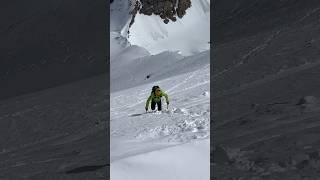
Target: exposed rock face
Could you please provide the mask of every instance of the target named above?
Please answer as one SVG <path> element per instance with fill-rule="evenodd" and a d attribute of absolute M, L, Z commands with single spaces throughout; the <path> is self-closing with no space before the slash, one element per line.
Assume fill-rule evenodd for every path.
<path fill-rule="evenodd" d="M 190 7 L 191 7 L 191 1 L 189 0 L 180 0 L 178 3 L 177 14 L 179 18 L 181 18 L 186 14 L 186 10 Z"/>
<path fill-rule="evenodd" d="M 132 15 L 131 21 L 129 25 L 130 28 L 134 22 L 135 17 L 141 7 L 141 5 L 137 0 L 134 5 L 134 7 L 131 13 Z"/>
<path fill-rule="evenodd" d="M 191 7 L 191 0 L 141 0 L 139 1 L 135 1 L 135 8 L 133 11 L 133 18 L 132 22 L 133 24 L 135 14 L 138 12 L 142 14 L 149 15 L 150 15 L 154 14 L 159 16 L 163 19 L 166 24 L 171 20 L 172 21 L 177 21 L 176 17 L 182 18 L 186 13 L 186 10 Z"/>

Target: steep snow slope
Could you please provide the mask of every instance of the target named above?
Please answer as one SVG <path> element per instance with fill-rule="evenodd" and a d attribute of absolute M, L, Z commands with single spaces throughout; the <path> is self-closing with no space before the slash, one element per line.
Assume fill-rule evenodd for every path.
<path fill-rule="evenodd" d="M 210 33 L 209 34 L 210 26 L 210 3 L 206 0 L 192 0 L 192 6 L 186 11 L 186 15 L 181 18 L 177 18 L 177 22 L 170 22 L 166 25 L 159 16 L 153 15 L 149 16 L 139 13 L 134 17 L 134 22 L 130 28 L 129 27 L 131 20 L 131 12 L 133 8 L 127 0 L 120 0 L 112 3 L 111 6 L 111 21 L 110 25 L 111 31 L 110 35 L 111 55 L 111 59 L 116 58 L 118 53 L 119 53 L 125 48 L 131 45 L 136 45 L 145 49 L 152 54 L 157 54 L 166 51 L 176 51 L 185 56 L 195 54 L 209 49 Z"/>
<path fill-rule="evenodd" d="M 186 11 L 186 15 L 181 18 L 177 18 L 177 22 L 169 22 L 168 24 L 164 24 L 162 19 L 158 16 L 154 15 L 149 16 L 141 14 L 136 15 L 134 23 L 129 30 L 130 32 L 128 40 L 132 44 L 141 46 L 146 48 L 152 54 L 156 54 L 166 50 L 179 51 L 183 55 L 188 55 L 195 54 L 202 51 L 209 49 L 210 33 L 210 5 L 208 1 L 204 0 L 191 0 L 192 6 Z"/>
<path fill-rule="evenodd" d="M 131 17 L 130 12 L 132 9 L 132 8 L 129 3 L 131 1 L 129 0 L 118 0 L 110 4 L 110 31 L 116 31 L 120 32 L 127 22 Z"/>
<path fill-rule="evenodd" d="M 120 58 L 115 61 L 111 62 L 111 91 L 114 91 L 132 87 L 138 85 L 148 83 L 167 78 L 180 74 L 196 70 L 209 63 L 210 52 L 206 51 L 199 54 L 192 56 L 187 57 L 183 57 L 175 52 L 165 52 L 152 56 L 147 56 L 140 58 L 135 59 L 125 58 Z M 125 56 L 129 55 L 130 57 L 134 56 L 140 51 L 136 51 L 133 55 L 127 54 Z M 143 70 L 140 69 L 143 68 Z"/>
<path fill-rule="evenodd" d="M 225 26 L 216 26 L 220 28 L 217 32 L 221 38 L 214 48 L 215 53 L 213 80 L 215 93 L 213 94 L 215 111 L 214 116 L 215 125 L 213 130 L 215 144 L 220 148 L 212 153 L 217 155 L 213 164 L 213 178 L 218 180 L 231 179 L 282 179 L 286 180 L 301 179 L 319 180 L 320 154 L 320 125 L 319 121 L 320 105 L 320 87 L 318 82 L 320 77 L 320 59 L 319 55 L 320 41 L 319 31 L 320 1 L 310 1 L 306 3 L 298 1 L 260 0 L 251 4 L 246 1 L 238 1 L 241 7 L 230 17 L 230 21 L 225 17 Z M 251 29 L 244 34 L 238 34 L 242 28 Z M 221 154 L 227 154 L 229 158 L 219 159 Z M 250 16 L 252 20 L 247 20 L 245 15 L 252 15 L 252 13 L 258 16 Z M 229 32 L 227 24 L 233 24 Z M 221 1 L 227 4 L 234 1 Z M 223 9 L 220 5 L 216 11 Z M 238 33 L 228 36 L 232 34 L 231 30 Z M 245 21 L 240 21 L 241 17 Z"/>
<path fill-rule="evenodd" d="M 111 172 L 110 176 L 112 180 L 124 180 L 128 179 L 133 180 L 141 180 L 145 179 L 160 180 L 210 180 L 209 167 L 209 140 L 207 139 L 196 142 L 173 147 L 152 152 L 127 158 L 114 162 L 111 167 Z"/>
<path fill-rule="evenodd" d="M 50 89 L 0 101 L 0 180 L 39 180 L 44 179 L 49 180 L 66 179 L 74 180 L 97 179 L 105 179 L 109 176 L 107 168 L 109 146 L 107 129 L 108 119 L 108 114 L 105 110 L 108 108 L 107 95 L 107 75 L 102 75 L 97 77 L 85 79 L 74 83 Z"/>
<path fill-rule="evenodd" d="M 194 0 L 186 15 L 182 19 L 166 24 L 158 17 L 154 15 L 148 16 L 138 13 L 133 24 L 129 29 L 131 18 L 128 18 L 128 6 L 127 1 L 118 1 L 111 4 L 112 14 L 115 18 L 111 28 L 111 93 L 110 98 L 111 112 L 110 117 L 111 121 L 110 126 L 111 170 L 112 178 L 116 180 L 137 179 L 141 180 L 158 178 L 173 179 L 209 179 L 209 119 L 210 115 L 209 102 L 210 97 L 209 88 L 209 63 L 210 59 L 209 44 L 209 1 L 198 1 Z M 168 93 L 170 100 L 170 106 L 161 113 L 144 113 L 145 102 L 150 94 L 151 87 L 157 84 Z M 191 166 L 184 166 L 195 162 L 196 157 L 197 167 L 191 172 Z M 146 170 L 150 173 L 145 174 Z"/>
<path fill-rule="evenodd" d="M 110 4 L 110 58 L 111 60 L 116 59 L 116 58 L 119 54 L 121 52 L 130 45 L 126 38 L 121 35 L 121 31 L 124 26 L 126 25 L 127 21 L 131 18 L 130 11 L 131 8 L 128 0 L 119 0 Z"/>
<path fill-rule="evenodd" d="M 142 169 L 135 170 L 130 168 L 135 166 L 139 167 L 139 160 L 145 156 L 151 159 L 156 156 L 143 154 L 153 151 L 159 151 L 155 154 L 161 154 L 165 158 L 171 157 L 176 154 L 170 150 L 158 150 L 169 147 L 190 142 L 190 146 L 200 139 L 208 139 L 210 134 L 209 121 L 210 114 L 209 103 L 210 96 L 209 89 L 209 56 L 207 53 L 196 55 L 189 60 L 185 59 L 186 64 L 184 72 L 175 71 L 182 65 L 183 59 L 180 63 L 169 64 L 172 66 L 166 71 L 170 76 L 159 75 L 159 79 L 155 79 L 151 82 L 137 81 L 129 88 L 112 92 L 110 97 L 111 103 L 111 163 L 116 163 L 112 170 L 120 180 L 121 175 L 117 173 L 124 171 L 122 170 L 128 160 L 133 165 L 125 168 L 130 172 L 136 172 L 137 177 L 142 177 L 140 173 L 146 170 L 144 166 L 140 166 Z M 168 93 L 170 100 L 170 105 L 168 111 L 164 111 L 160 114 L 154 113 L 143 114 L 144 110 L 145 102 L 150 93 L 150 89 L 155 84 L 159 85 Z M 177 176 L 170 176 L 171 171 L 166 171 L 165 177 L 169 176 L 173 178 L 178 176 L 183 177 L 184 171 L 189 169 L 177 162 L 192 163 L 192 158 L 183 160 L 176 159 L 177 164 L 170 164 L 175 166 L 180 170 L 176 172 Z M 199 163 L 208 164 L 209 160 L 209 152 L 204 155 L 194 155 L 193 152 L 202 153 L 209 149 L 209 143 L 205 143 L 199 151 L 187 151 L 183 156 L 205 156 Z M 209 173 L 209 168 L 196 170 L 191 174 L 206 177 Z M 144 65 L 138 69 L 133 68 L 132 71 L 136 71 L 135 75 L 149 72 L 149 68 Z M 153 160 L 155 167 L 158 163 L 160 169 L 162 165 L 168 166 L 166 162 L 162 162 L 157 158 Z M 118 81 L 114 81 L 113 84 L 127 82 L 127 81 L 120 78 Z M 161 171 L 154 171 L 153 176 L 158 176 Z M 139 155 L 136 160 L 128 157 L 134 156 Z M 154 56 L 150 56 L 148 61 L 153 61 Z M 122 77 L 126 79 L 126 76 L 119 76 Z M 180 156 L 175 157 L 180 159 Z M 126 160 L 122 159 L 130 158 Z"/>

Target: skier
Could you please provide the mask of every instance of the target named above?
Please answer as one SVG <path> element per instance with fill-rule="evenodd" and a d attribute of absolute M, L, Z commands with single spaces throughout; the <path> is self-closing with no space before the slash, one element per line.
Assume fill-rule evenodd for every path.
<path fill-rule="evenodd" d="M 158 111 L 160 111 L 162 110 L 161 103 L 161 99 L 163 95 L 166 98 L 167 108 L 169 104 L 169 99 L 167 94 L 162 91 L 159 86 L 154 86 L 153 85 L 151 94 L 147 100 L 145 108 L 146 111 L 148 111 L 148 107 L 151 100 L 151 110 L 155 110 L 155 106 L 157 103 Z"/>

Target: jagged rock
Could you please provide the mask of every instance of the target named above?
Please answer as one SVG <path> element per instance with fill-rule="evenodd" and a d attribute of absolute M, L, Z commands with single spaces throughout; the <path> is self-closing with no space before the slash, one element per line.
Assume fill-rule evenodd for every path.
<path fill-rule="evenodd" d="M 134 7 L 132 11 L 131 12 L 132 16 L 131 21 L 129 25 L 130 28 L 134 22 L 135 17 L 141 6 L 142 5 L 138 2 L 140 1 L 136 1 L 134 5 Z"/>
<path fill-rule="evenodd" d="M 186 10 L 191 7 L 191 0 L 140 0 L 140 4 L 137 0 L 136 3 L 135 8 L 132 13 L 133 15 L 132 23 L 133 25 L 135 14 L 138 13 L 138 12 L 145 15 L 149 15 L 149 16 L 153 14 L 160 16 L 165 21 L 163 22 L 167 24 L 170 20 L 174 22 L 178 19 L 176 17 L 177 15 L 180 19 L 181 18 L 186 14 Z"/>
<path fill-rule="evenodd" d="M 191 1 L 189 0 L 179 0 L 178 4 L 177 13 L 178 17 L 181 18 L 186 14 L 186 10 L 190 7 L 191 7 Z"/>
<path fill-rule="evenodd" d="M 172 17 L 171 21 L 172 20 L 174 22 L 177 20 L 176 17 Z"/>

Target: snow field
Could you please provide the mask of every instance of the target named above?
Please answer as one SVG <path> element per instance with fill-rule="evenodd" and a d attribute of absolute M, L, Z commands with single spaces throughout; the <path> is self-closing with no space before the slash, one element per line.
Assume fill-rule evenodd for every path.
<path fill-rule="evenodd" d="M 118 161 L 114 162 L 111 167 L 111 174 L 110 176 L 112 180 L 128 180 L 126 179 L 135 180 L 149 179 L 156 180 L 175 180 L 179 179 L 188 180 L 210 180 L 210 154 L 208 146 L 210 142 L 207 138 L 206 140 L 197 141 L 195 142 L 151 152 L 146 154 L 140 155 L 135 156 Z"/>
<path fill-rule="evenodd" d="M 149 179 L 152 175 L 154 179 L 209 179 L 209 159 L 210 108 L 209 77 L 210 73 L 209 68 L 209 64 L 204 64 L 197 70 L 188 72 L 150 83 L 111 93 L 111 157 L 111 175 L 112 179 L 145 179 Z M 150 93 L 151 87 L 156 84 L 159 85 L 164 91 L 168 93 L 170 102 L 169 109 L 166 110 L 165 100 L 162 101 L 164 111 L 160 113 L 151 113 L 143 114 L 146 100 Z M 205 166 L 204 169 L 198 169 L 186 164 L 191 164 L 196 165 L 194 162 L 201 164 L 195 167 Z M 202 144 L 199 148 L 196 143 Z M 146 171 L 151 174 L 145 175 Z M 197 146 L 195 149 L 190 147 Z"/>
<path fill-rule="evenodd" d="M 129 13 L 131 8 L 127 0 L 120 0 L 111 4 L 110 61 L 111 70 L 110 119 L 110 144 L 111 180 L 137 180 L 162 179 L 205 180 L 209 179 L 210 157 L 210 145 L 209 141 L 210 125 L 210 77 L 209 26 L 209 16 L 210 0 L 192 0 L 192 7 L 187 10 L 187 15 L 173 23 L 164 24 L 160 18 L 155 16 L 146 16 L 138 13 L 133 24 L 129 30 L 128 26 L 131 19 Z M 164 97 L 162 102 L 163 112 L 145 113 L 145 104 L 153 85 L 159 85 L 169 96 L 170 104 L 167 110 Z"/>

